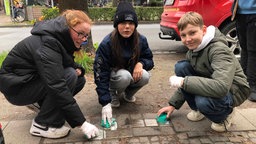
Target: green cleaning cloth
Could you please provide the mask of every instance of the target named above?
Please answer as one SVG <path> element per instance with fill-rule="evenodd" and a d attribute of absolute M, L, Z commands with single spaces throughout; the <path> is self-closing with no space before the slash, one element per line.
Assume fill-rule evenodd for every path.
<path fill-rule="evenodd" d="M 103 120 L 101 120 L 101 126 L 104 128 L 108 128 L 108 130 L 111 126 L 115 125 L 116 121 L 115 118 L 112 118 L 112 122 L 110 124 L 107 119 L 106 121 L 106 123 L 105 125 Z"/>
<path fill-rule="evenodd" d="M 163 113 L 158 117 L 157 115 L 156 119 L 158 123 L 165 124 L 167 122 L 168 118 L 167 117 L 167 113 Z"/>

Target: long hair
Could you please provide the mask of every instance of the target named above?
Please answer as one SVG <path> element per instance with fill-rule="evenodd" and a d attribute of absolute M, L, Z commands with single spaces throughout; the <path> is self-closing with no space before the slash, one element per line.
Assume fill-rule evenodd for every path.
<path fill-rule="evenodd" d="M 124 42 L 122 37 L 119 33 L 116 27 L 112 32 L 111 35 L 111 40 L 112 48 L 111 46 L 112 52 L 112 57 L 114 65 L 114 67 L 118 69 L 123 68 L 124 68 L 124 60 L 122 56 L 122 47 L 121 43 Z M 136 28 L 133 33 L 129 39 L 131 40 L 132 52 L 132 56 L 129 61 L 128 64 L 130 68 L 131 66 L 132 70 L 137 62 L 138 62 L 140 53 L 139 46 L 139 34 Z"/>

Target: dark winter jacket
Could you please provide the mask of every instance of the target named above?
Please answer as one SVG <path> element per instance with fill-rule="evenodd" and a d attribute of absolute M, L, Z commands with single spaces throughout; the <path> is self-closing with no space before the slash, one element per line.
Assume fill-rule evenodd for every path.
<path fill-rule="evenodd" d="M 73 52 L 78 48 L 76 48 L 70 35 L 69 29 L 67 25 L 65 17 L 60 16 L 53 20 L 37 23 L 31 31 L 32 35 L 26 38 L 20 42 L 10 51 L 8 55 L 4 61 L 0 70 L 0 91 L 8 98 L 17 96 L 23 84 L 26 84 L 38 78 L 44 82 L 49 92 L 54 97 L 56 101 L 56 105 L 60 107 L 68 123 L 73 127 L 80 125 L 85 121 L 84 117 L 70 90 L 66 84 L 64 77 L 64 68 L 70 67 L 82 69 L 84 76 L 84 69 L 74 62 Z"/>
<path fill-rule="evenodd" d="M 186 57 L 189 61 L 192 66 L 199 76 L 185 76 L 184 83 L 182 87 L 185 91 L 192 94 L 197 95 L 215 98 L 221 98 L 227 95 L 228 92 L 231 92 L 233 95 L 233 108 L 243 103 L 247 98 L 249 94 L 249 86 L 245 75 L 243 71 L 239 62 L 227 45 L 227 41 L 225 39 L 224 35 L 220 33 L 221 32 L 216 28 L 214 38 L 210 41 L 208 45 L 201 50 L 194 53 L 192 49 L 188 51 Z M 180 89 L 178 89 L 170 99 L 169 104 L 173 106 L 177 109 L 179 109 L 185 101 Z"/>
<path fill-rule="evenodd" d="M 111 33 L 104 38 L 96 52 L 96 55 L 94 63 L 94 75 L 96 86 L 97 84 L 96 90 L 99 97 L 99 103 L 103 106 L 111 102 L 111 97 L 109 91 L 110 74 L 113 69 L 115 69 L 114 60 L 115 62 L 115 60 L 112 55 L 111 44 Z M 143 69 L 147 70 L 147 71 L 151 70 L 154 66 L 153 57 L 152 51 L 150 49 L 148 45 L 147 38 L 140 34 L 139 39 L 140 44 L 139 42 L 140 53 L 139 60 L 143 65 Z M 134 68 L 135 67 L 131 67 L 128 63 L 132 56 L 132 52 L 131 43 L 128 38 L 123 41 L 128 45 L 126 45 L 121 48 L 123 51 L 123 55 L 119 56 L 122 57 L 124 61 L 124 68 L 132 73 Z"/>

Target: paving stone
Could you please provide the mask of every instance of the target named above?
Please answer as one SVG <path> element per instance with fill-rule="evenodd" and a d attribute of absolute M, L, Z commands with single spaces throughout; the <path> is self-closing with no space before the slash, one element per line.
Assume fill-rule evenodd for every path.
<path fill-rule="evenodd" d="M 229 137 L 229 141 L 234 143 L 238 143 L 242 142 L 242 138 L 240 137 Z"/>
<path fill-rule="evenodd" d="M 184 139 L 188 139 L 188 137 L 187 133 L 181 133 L 177 134 L 177 137 L 182 140 Z"/>
<path fill-rule="evenodd" d="M 249 131 L 248 134 L 249 137 L 252 138 L 256 138 L 256 132 L 253 131 Z"/>
<path fill-rule="evenodd" d="M 208 138 L 200 138 L 201 143 L 204 144 L 213 144 L 213 142 Z"/>
<path fill-rule="evenodd" d="M 172 116 L 171 122 L 173 123 L 173 128 L 174 126 L 175 131 L 179 132 L 196 131 L 209 131 L 210 129 L 210 124 L 211 124 L 205 117 L 203 120 L 196 122 L 189 121 L 186 117 L 186 116 L 189 111 L 180 111 L 176 113 L 171 114 L 173 115 Z"/>
<path fill-rule="evenodd" d="M 244 131 L 255 130 L 256 128 L 252 123 L 254 121 L 252 117 L 249 115 L 253 115 L 250 110 L 250 112 L 249 113 L 251 114 L 249 114 L 247 113 L 247 109 L 245 110 L 237 109 L 235 115 L 233 119 L 233 122 L 229 130 L 232 131 Z M 249 118 L 245 117 L 247 116 L 251 118 Z M 256 110 L 255 112 L 254 114 L 256 113 Z M 254 119 L 256 120 L 255 117 Z M 249 119 L 251 120 L 248 120 Z"/>
<path fill-rule="evenodd" d="M 150 140 L 152 142 L 160 140 L 159 139 L 159 137 L 155 136 L 153 137 L 151 137 Z"/>
<path fill-rule="evenodd" d="M 132 127 L 145 127 L 144 120 L 140 119 L 136 120 L 132 120 Z"/>
<path fill-rule="evenodd" d="M 156 120 L 157 119 L 145 119 L 144 122 L 145 120 L 145 125 L 149 127 L 154 126 L 158 126 L 158 124 Z"/>
<path fill-rule="evenodd" d="M 131 115 L 130 114 L 131 120 L 139 120 L 143 119 L 143 116 L 140 114 L 132 114 Z"/>
<path fill-rule="evenodd" d="M 196 138 L 191 138 L 193 139 L 189 139 L 189 143 L 192 144 L 201 144 L 201 143 L 200 139 Z"/>
<path fill-rule="evenodd" d="M 190 143 L 189 140 L 179 140 L 179 143 L 184 144 L 189 144 Z"/>
<path fill-rule="evenodd" d="M 156 113 L 147 113 L 143 114 L 144 119 L 155 119 L 157 115 Z"/>
<path fill-rule="evenodd" d="M 140 139 L 138 138 L 131 138 L 130 140 L 129 138 L 129 143 L 139 143 L 140 141 Z"/>
<path fill-rule="evenodd" d="M 34 144 L 39 143 L 41 139 L 40 137 L 31 136 L 31 134 L 29 132 L 31 125 L 31 120 L 17 120 L 13 121 L 10 121 L 5 127 L 3 133 L 5 140 L 6 144 L 10 143 L 15 144 L 25 144 L 29 142 L 29 143 Z"/>
<path fill-rule="evenodd" d="M 172 127 L 160 127 L 160 132 L 161 130 L 162 135 L 171 135 L 175 134 L 175 132 Z"/>
<path fill-rule="evenodd" d="M 237 109 L 237 113 L 238 112 L 245 118 L 253 125 L 254 125 L 255 128 L 256 126 L 256 121 L 255 117 L 256 109 L 254 108 L 248 108 L 246 109 Z M 241 121 L 240 122 L 241 124 Z"/>
<path fill-rule="evenodd" d="M 147 137 L 140 137 L 139 140 L 141 143 L 149 143 L 149 138 Z"/>
<path fill-rule="evenodd" d="M 215 143 L 216 142 L 225 142 L 230 140 L 226 137 L 216 136 L 210 136 L 212 137 L 208 137 Z"/>
<path fill-rule="evenodd" d="M 248 133 L 240 132 L 233 132 L 234 136 L 243 137 L 247 138 L 250 137 L 246 134 Z"/>
<path fill-rule="evenodd" d="M 207 134 L 205 132 L 201 132 L 197 131 L 195 132 L 189 132 L 187 133 L 189 138 L 199 137 L 204 136 Z"/>
<path fill-rule="evenodd" d="M 145 127 L 143 128 L 133 128 L 133 132 L 134 136 L 154 136 L 162 134 L 160 132 L 160 131 L 159 127 Z"/>
<path fill-rule="evenodd" d="M 117 131 L 107 131 L 106 134 L 106 139 L 120 138 L 124 138 L 131 137 L 133 136 L 131 128 L 127 128 L 125 129 L 120 129 Z"/>
<path fill-rule="evenodd" d="M 118 128 L 127 128 L 131 127 L 132 122 L 131 121 L 130 116 L 129 118 L 129 114 L 122 114 L 116 117 L 118 118 L 116 119 L 118 124 Z"/>

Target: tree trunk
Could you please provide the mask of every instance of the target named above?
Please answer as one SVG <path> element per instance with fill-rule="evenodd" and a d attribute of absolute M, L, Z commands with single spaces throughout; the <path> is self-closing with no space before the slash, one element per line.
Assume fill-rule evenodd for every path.
<path fill-rule="evenodd" d="M 88 10 L 88 5 L 87 0 L 59 0 L 59 7 L 60 13 L 66 10 L 67 9 L 72 9 L 81 10 L 87 13 L 87 14 L 89 13 Z M 90 32 L 90 37 L 88 37 L 88 41 L 86 45 L 82 48 L 84 48 L 86 52 L 95 53 L 95 50 L 93 46 L 92 36 Z"/>

